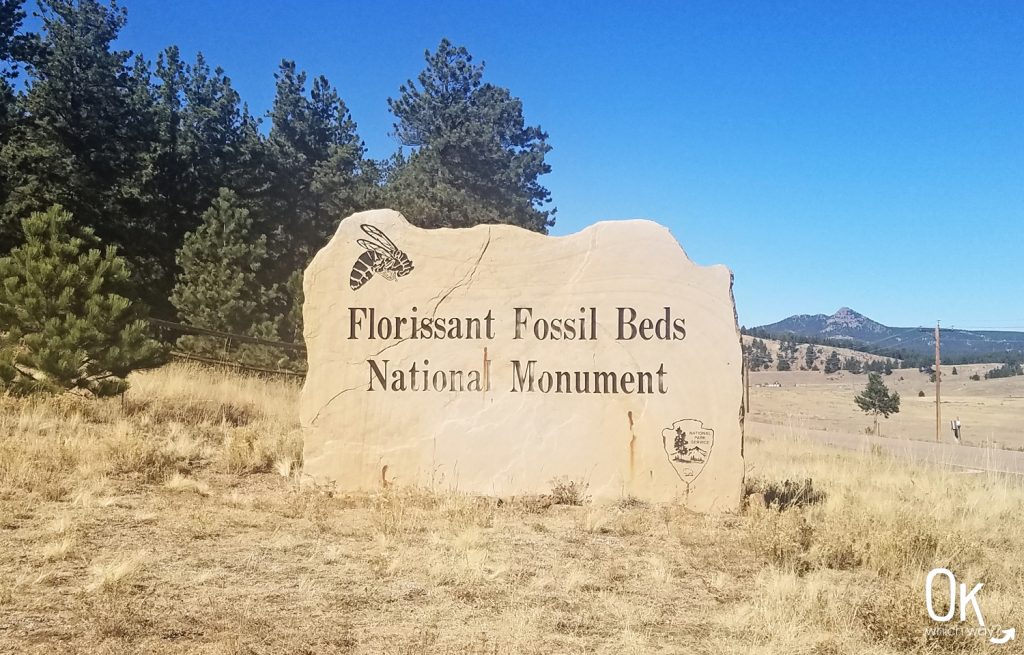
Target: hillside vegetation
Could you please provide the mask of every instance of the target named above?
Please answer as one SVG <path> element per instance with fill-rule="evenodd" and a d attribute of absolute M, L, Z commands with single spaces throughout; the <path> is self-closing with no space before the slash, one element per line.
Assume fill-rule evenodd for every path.
<path fill-rule="evenodd" d="M 855 359 L 862 363 L 891 361 L 890 358 L 848 348 L 823 346 L 798 342 L 793 355 L 794 370 L 800 370 L 806 367 L 807 348 L 812 346 L 815 352 L 814 363 L 820 371 L 824 366 L 825 360 L 834 350 L 843 362 L 850 358 Z M 775 370 L 780 357 L 780 352 L 782 348 L 782 342 L 774 339 L 760 338 L 744 334 L 741 341 L 747 348 L 756 340 L 760 341 L 765 344 L 769 353 L 772 357 L 770 369 Z"/>

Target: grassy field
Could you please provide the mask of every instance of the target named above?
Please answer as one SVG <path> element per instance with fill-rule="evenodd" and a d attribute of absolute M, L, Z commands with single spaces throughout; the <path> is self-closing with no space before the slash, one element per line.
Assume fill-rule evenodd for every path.
<path fill-rule="evenodd" d="M 752 653 L 817 654 L 1014 652 L 1016 642 L 996 648 L 974 634 L 931 634 L 923 599 L 924 577 L 933 566 L 950 567 L 964 583 L 985 582 L 979 598 L 989 627 L 1019 627 L 1024 573 L 1023 489 L 1015 479 L 917 468 L 873 453 L 839 453 L 791 437 L 758 435 L 757 423 L 747 427 L 748 484 L 773 504 L 768 510 L 756 502 L 739 515 L 702 516 L 626 498 L 613 505 L 594 505 L 567 492 L 501 500 L 395 487 L 352 496 L 304 481 L 296 413 L 297 385 L 179 366 L 136 375 L 125 400 L 89 401 L 69 397 L 28 400 L 0 397 L 0 653 Z"/>
<path fill-rule="evenodd" d="M 830 375 L 807 371 L 763 371 L 752 373 L 752 419 L 791 427 L 843 431 L 861 434 L 872 425 L 872 419 L 857 408 L 851 399 L 866 386 L 867 375 L 840 372 Z M 941 440 L 953 442 L 948 420 L 960 417 L 964 443 L 982 446 L 990 445 L 1017 450 L 1024 449 L 1024 376 L 987 380 L 982 377 L 997 364 L 957 365 L 957 375 L 951 375 L 953 367 L 945 365 L 941 386 L 942 427 Z M 929 375 L 914 369 L 900 369 L 883 378 L 886 384 L 901 395 L 901 411 L 880 423 L 882 435 L 929 440 L 935 439 L 935 385 L 929 381 Z M 972 381 L 971 376 L 976 374 L 983 379 Z M 780 387 L 756 386 L 778 383 Z"/>

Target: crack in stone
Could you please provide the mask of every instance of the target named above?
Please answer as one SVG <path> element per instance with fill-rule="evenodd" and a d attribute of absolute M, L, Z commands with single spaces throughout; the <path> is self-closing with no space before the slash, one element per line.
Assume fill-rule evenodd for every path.
<path fill-rule="evenodd" d="M 384 347 L 372 355 L 371 357 L 377 357 L 382 353 L 410 339 L 412 337 L 403 337 Z"/>
<path fill-rule="evenodd" d="M 321 413 L 340 396 L 348 392 L 361 388 L 361 384 L 354 387 L 347 388 L 340 391 L 333 396 L 325 403 L 318 410 L 315 416 L 310 420 L 310 425 L 315 425 Z"/>
<path fill-rule="evenodd" d="M 476 260 L 465 276 L 443 294 L 434 306 L 432 312 L 432 318 L 436 316 L 436 313 L 441 304 L 457 289 L 462 287 L 471 285 L 484 256 L 488 249 L 492 238 L 492 232 L 490 227 L 488 227 L 487 234 L 487 239 L 482 248 Z M 431 300 L 438 297 L 436 294 Z"/>
<path fill-rule="evenodd" d="M 591 230 L 591 236 L 589 244 L 582 262 L 575 272 L 570 280 L 568 280 L 564 286 L 571 288 L 581 279 L 595 249 L 597 240 L 597 230 Z"/>
<path fill-rule="evenodd" d="M 462 287 L 471 285 L 492 240 L 492 230 L 488 227 L 487 238 L 471 269 L 454 285 L 443 294 L 434 306 L 432 312 L 432 317 L 436 317 L 436 313 L 441 304 L 456 290 Z M 321 413 L 339 397 L 345 393 L 361 388 L 362 384 L 358 386 L 344 389 L 333 396 L 322 406 L 310 422 L 311 425 L 315 425 Z M 397 340 L 374 353 L 371 357 L 375 357 L 409 339 L 408 337 Z"/>

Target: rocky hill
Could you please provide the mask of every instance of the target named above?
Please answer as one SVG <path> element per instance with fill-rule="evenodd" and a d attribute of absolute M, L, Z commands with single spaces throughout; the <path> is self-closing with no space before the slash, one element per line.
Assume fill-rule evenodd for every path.
<path fill-rule="evenodd" d="M 792 334 L 795 338 L 827 339 L 848 342 L 851 349 L 860 349 L 865 346 L 875 350 L 884 348 L 925 355 L 934 352 L 934 327 L 890 327 L 877 322 L 847 307 L 843 307 L 833 314 L 795 315 L 778 322 L 753 328 L 755 332 L 779 337 Z M 972 357 L 1004 353 L 1012 353 L 1024 356 L 1024 332 L 942 329 L 940 335 L 943 358 Z"/>

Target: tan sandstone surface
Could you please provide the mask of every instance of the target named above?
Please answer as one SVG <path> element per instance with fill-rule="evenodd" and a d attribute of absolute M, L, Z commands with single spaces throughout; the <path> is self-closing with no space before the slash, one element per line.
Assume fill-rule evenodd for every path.
<path fill-rule="evenodd" d="M 570 236 L 549 237 L 506 225 L 482 225 L 469 229 L 420 230 L 392 210 L 378 210 L 349 216 L 306 270 L 304 319 L 309 368 L 300 403 L 306 472 L 347 489 L 370 489 L 395 484 L 503 495 L 543 493 L 558 479 L 585 481 L 596 499 L 634 496 L 651 500 L 682 500 L 695 510 L 726 510 L 738 507 L 742 482 L 741 353 L 728 268 L 693 264 L 666 228 L 645 220 L 601 222 Z"/>

